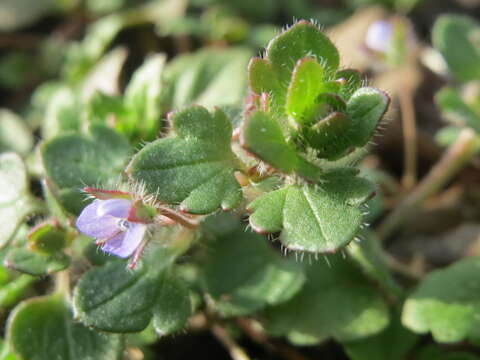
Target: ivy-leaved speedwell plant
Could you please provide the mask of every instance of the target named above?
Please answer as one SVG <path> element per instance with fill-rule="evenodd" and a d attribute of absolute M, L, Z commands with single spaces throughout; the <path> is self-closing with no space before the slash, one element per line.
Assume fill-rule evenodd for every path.
<path fill-rule="evenodd" d="M 367 250 L 346 249 L 347 259 L 328 254 L 331 267 L 320 261 L 310 268 L 278 253 L 261 234 L 273 234 L 285 249 L 294 253 L 331 254 L 343 249 L 356 237 L 363 222 L 364 205 L 375 193 L 375 186 L 354 167 L 368 145 L 390 102 L 385 92 L 364 85 L 357 70 L 340 68 L 340 57 L 334 44 L 315 24 L 301 20 L 271 40 L 263 57 L 253 57 L 248 66 L 248 93 L 243 104 L 222 102 L 222 91 L 228 92 L 236 75 L 224 76 L 237 68 L 229 57 L 214 59 L 223 65 L 221 83 L 210 72 L 180 80 L 180 62 L 170 69 L 162 57 L 152 57 L 134 76 L 123 97 L 98 92 L 76 99 L 79 87 L 68 88 L 72 109 L 58 108 L 69 116 L 58 115 L 36 155 L 42 162 L 43 199 L 38 199 L 28 192 L 27 173 L 23 160 L 15 154 L 0 155 L 0 204 L 6 230 L 0 235 L 6 266 L 37 277 L 57 273 L 55 293 L 21 303 L 11 314 L 7 330 L 8 350 L 30 360 L 55 358 L 118 359 L 124 345 L 121 334 L 153 331 L 160 337 L 183 329 L 192 313 L 207 313 L 211 319 L 259 315 L 266 330 L 301 344 L 315 343 L 331 337 L 343 343 L 374 335 L 389 325 L 389 309 L 383 296 L 362 270 Z M 210 104 L 214 92 L 221 107 L 206 107 L 188 103 L 188 99 L 207 99 Z M 44 220 L 31 229 L 27 217 L 43 213 Z M 134 152 L 140 142 L 152 139 L 160 128 L 164 135 Z M 159 114 L 172 109 L 163 128 Z M 173 99 L 185 98 L 182 108 L 175 109 Z M 330 296 L 319 296 L 319 289 L 329 289 Z M 249 231 L 241 221 L 248 213 Z M 237 49 L 237 58 L 245 55 L 244 49 Z M 79 341 L 72 343 L 64 334 Z M 209 67 L 198 65 L 201 72 Z"/>

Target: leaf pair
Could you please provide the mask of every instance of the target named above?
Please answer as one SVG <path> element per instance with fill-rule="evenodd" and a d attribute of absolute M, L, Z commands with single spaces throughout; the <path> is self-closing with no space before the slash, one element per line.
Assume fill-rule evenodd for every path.
<path fill-rule="evenodd" d="M 284 133 L 284 137 L 298 138 L 296 142 L 300 144 L 297 150 L 307 147 L 314 148 L 318 157 L 333 160 L 343 156 L 351 149 L 365 146 L 371 138 L 378 123 L 388 107 L 389 99 L 387 95 L 373 88 L 359 88 L 361 82 L 359 74 L 353 70 L 345 70 L 337 71 L 339 63 L 338 51 L 326 36 L 314 25 L 306 21 L 301 21 L 271 41 L 267 49 L 265 59 L 253 58 L 249 66 L 249 81 L 251 89 L 258 94 L 267 94 L 267 102 L 263 106 L 263 110 L 272 114 L 272 118 L 279 122 L 279 126 Z M 255 153 L 257 143 L 245 143 L 246 148 Z"/>

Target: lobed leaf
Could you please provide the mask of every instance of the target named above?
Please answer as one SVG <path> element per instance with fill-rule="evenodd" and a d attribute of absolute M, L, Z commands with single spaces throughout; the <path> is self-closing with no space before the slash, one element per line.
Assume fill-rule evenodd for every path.
<path fill-rule="evenodd" d="M 477 276 L 480 265 L 480 258 L 472 257 L 458 262 L 445 269 L 437 270 L 430 273 L 424 278 L 414 293 L 407 298 L 403 311 L 402 320 L 405 326 L 418 333 L 426 333 L 431 332 L 433 337 L 437 342 L 448 343 L 453 343 L 469 339 L 480 339 L 480 322 L 478 314 L 480 313 L 480 281 Z"/>
<path fill-rule="evenodd" d="M 211 213 L 220 207 L 224 209 L 231 209 L 238 205 L 242 197 L 239 185 L 233 174 L 235 170 L 235 158 L 230 148 L 230 141 L 232 129 L 230 123 L 222 111 L 218 109 L 211 114 L 203 107 L 193 106 L 173 114 L 170 118 L 173 132 L 172 136 L 154 141 L 146 146 L 135 155 L 128 167 L 127 172 L 134 181 L 145 184 L 147 190 L 156 196 L 158 200 L 170 204 L 180 204 L 182 210 L 192 213 Z"/>
<path fill-rule="evenodd" d="M 254 230 L 260 233 L 269 233 L 281 231 L 280 240 L 285 247 L 292 250 L 297 250 L 317 253 L 334 252 L 349 243 L 355 236 L 362 222 L 362 213 L 359 206 L 367 200 L 375 191 L 371 183 L 363 178 L 357 177 L 354 169 L 339 169 L 322 175 L 319 186 L 305 185 L 307 186 L 291 185 L 263 195 L 253 201 L 248 207 L 253 212 L 250 218 L 250 224 Z"/>

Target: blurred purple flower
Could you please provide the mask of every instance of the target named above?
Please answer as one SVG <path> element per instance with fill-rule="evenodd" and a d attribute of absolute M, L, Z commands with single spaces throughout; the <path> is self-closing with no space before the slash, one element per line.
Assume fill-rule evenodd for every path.
<path fill-rule="evenodd" d="M 392 36 L 393 31 L 391 22 L 386 21 L 376 21 L 369 26 L 367 32 L 365 40 L 365 45 L 371 50 L 381 52 L 387 52 Z"/>
<path fill-rule="evenodd" d="M 124 258 L 130 257 L 141 244 L 148 226 L 144 223 L 128 221 L 127 219 L 132 207 L 131 200 L 114 198 L 113 199 L 103 200 L 96 199 L 90 205 L 86 206 L 78 218 L 76 224 L 79 231 L 86 235 L 96 239 L 97 244 L 101 245 L 102 250 L 108 253 Z"/>

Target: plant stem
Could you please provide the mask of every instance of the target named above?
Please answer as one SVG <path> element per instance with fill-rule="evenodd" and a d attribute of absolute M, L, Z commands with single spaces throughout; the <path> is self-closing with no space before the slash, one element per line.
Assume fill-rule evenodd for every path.
<path fill-rule="evenodd" d="M 404 142 L 404 172 L 402 180 L 402 184 L 405 190 L 409 190 L 414 187 L 417 179 L 417 137 L 415 113 L 411 88 L 407 85 L 403 85 L 399 92 L 399 100 L 402 116 L 402 122 Z"/>
<path fill-rule="evenodd" d="M 210 329 L 212 333 L 222 344 L 226 348 L 230 355 L 233 360 L 251 360 L 247 354 L 244 349 L 239 346 L 236 342 L 230 335 L 227 330 L 218 324 L 213 324 Z"/>
<path fill-rule="evenodd" d="M 69 270 L 67 269 L 56 273 L 55 280 L 55 293 L 60 294 L 62 294 L 66 299 L 70 299 L 70 281 Z"/>
<path fill-rule="evenodd" d="M 418 185 L 387 217 L 380 225 L 377 229 L 377 234 L 381 242 L 386 239 L 404 222 L 417 212 L 419 206 L 425 199 L 439 191 L 451 178 L 471 160 L 478 150 L 478 138 L 474 131 L 467 128 L 461 131 L 455 143 L 450 146 L 436 165 L 432 168 L 428 174 Z"/>

